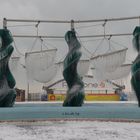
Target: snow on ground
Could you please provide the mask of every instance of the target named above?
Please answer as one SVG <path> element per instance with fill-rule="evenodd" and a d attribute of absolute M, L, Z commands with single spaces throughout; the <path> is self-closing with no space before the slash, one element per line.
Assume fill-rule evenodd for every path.
<path fill-rule="evenodd" d="M 111 122 L 107 122 L 87 121 L 43 121 L 41 122 L 27 122 L 7 123 L 0 123 L 0 140 L 140 140 L 140 123 L 133 123 Z"/>

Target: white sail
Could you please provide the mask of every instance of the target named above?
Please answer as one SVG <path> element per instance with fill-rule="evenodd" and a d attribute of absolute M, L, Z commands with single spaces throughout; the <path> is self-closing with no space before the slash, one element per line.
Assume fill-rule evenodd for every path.
<path fill-rule="evenodd" d="M 82 77 L 83 77 L 88 73 L 90 62 L 89 60 L 80 60 L 77 66 L 78 74 Z M 64 79 L 63 74 L 63 62 L 60 62 L 56 64 L 57 66 L 57 74 L 56 75 L 52 80 L 45 84 L 45 86 L 48 86 L 60 80 Z"/>
<path fill-rule="evenodd" d="M 78 63 L 77 68 L 78 74 L 82 77 L 83 77 L 87 74 L 89 70 L 90 62 L 89 60 L 80 60 Z"/>
<path fill-rule="evenodd" d="M 25 66 L 20 63 L 22 58 L 17 56 L 18 57 L 11 57 L 9 61 L 9 67 L 13 76 L 14 76 L 15 81 L 16 79 L 16 83 L 15 87 L 20 88 L 18 89 L 22 88 L 20 89 L 26 89 L 26 85 L 27 85 L 26 81 Z"/>
<path fill-rule="evenodd" d="M 9 67 L 11 71 L 11 72 L 15 72 L 18 66 L 18 65 L 20 58 L 21 57 L 11 57 L 9 61 Z"/>
<path fill-rule="evenodd" d="M 99 80 L 114 80 L 123 78 L 128 76 L 131 70 L 131 64 L 123 64 L 123 65 L 116 69 L 115 71 L 111 72 L 105 72 L 97 70 L 95 69 L 97 68 L 92 68 L 93 74 L 94 77 Z"/>
<path fill-rule="evenodd" d="M 127 48 L 120 50 L 104 54 L 96 56 L 91 58 L 91 62 L 94 68 L 96 68 L 97 72 L 99 69 L 99 71 L 106 72 L 112 72 L 114 71 L 124 63 L 125 61 L 126 54 Z"/>
<path fill-rule="evenodd" d="M 85 76 L 88 72 L 90 64 L 90 61 L 88 60 L 79 60 L 77 67 L 77 71 L 78 73 L 81 77 Z M 60 70 L 59 71 L 59 72 L 61 76 L 58 77 L 63 77 L 62 74 L 63 76 L 62 72 L 63 74 L 63 62 L 60 62 L 57 64 Z"/>
<path fill-rule="evenodd" d="M 56 53 L 57 49 L 51 49 L 49 50 L 33 52 L 26 53 L 25 60 L 26 69 L 27 73 L 28 80 L 33 80 L 43 83 L 49 82 L 51 80 L 55 77 L 57 70 L 57 65 L 55 65 L 55 61 Z"/>

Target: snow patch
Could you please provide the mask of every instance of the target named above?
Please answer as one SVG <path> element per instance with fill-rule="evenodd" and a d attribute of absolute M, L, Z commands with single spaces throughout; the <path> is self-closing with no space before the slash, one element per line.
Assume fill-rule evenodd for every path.
<path fill-rule="evenodd" d="M 131 140 L 140 140 L 140 134 L 139 132 L 140 128 L 140 124 L 138 123 L 132 123 L 112 122 L 103 122 L 83 121 L 52 121 L 54 122 L 48 121 L 43 121 L 41 122 L 27 122 L 7 123 L 1 123 L 0 126 L 0 140 L 113 140 L 126 140 L 124 139 Z"/>

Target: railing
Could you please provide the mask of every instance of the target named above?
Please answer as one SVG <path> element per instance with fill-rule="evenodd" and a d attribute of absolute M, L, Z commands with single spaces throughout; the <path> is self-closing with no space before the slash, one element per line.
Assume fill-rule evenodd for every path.
<path fill-rule="evenodd" d="M 115 94 L 115 91 L 113 90 L 85 90 L 85 94 Z M 67 91 L 64 89 L 56 89 L 55 91 L 54 89 L 54 94 L 66 94 Z"/>

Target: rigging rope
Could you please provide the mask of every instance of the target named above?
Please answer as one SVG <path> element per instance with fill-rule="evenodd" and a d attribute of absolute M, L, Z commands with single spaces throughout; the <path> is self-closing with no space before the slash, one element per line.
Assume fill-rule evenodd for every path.
<path fill-rule="evenodd" d="M 96 39 L 84 40 L 83 41 L 81 40 L 82 43 L 90 42 L 94 42 L 102 39 L 100 38 L 98 39 Z"/>
<path fill-rule="evenodd" d="M 101 26 L 103 24 L 93 24 L 95 25 L 91 25 L 79 26 L 75 27 L 75 29 L 81 29 L 93 27 L 97 26 Z"/>
<path fill-rule="evenodd" d="M 47 41 L 46 40 L 44 44 L 44 40 L 43 42 L 43 45 L 47 47 L 46 44 L 55 49 L 57 49 L 57 47 L 56 47 L 52 44 Z"/>
<path fill-rule="evenodd" d="M 106 30 L 105 25 L 106 27 L 107 20 L 104 20 L 106 21 L 102 24 L 104 31 L 103 29 L 104 34 L 103 32 L 104 36 L 102 40 L 101 38 L 101 41 L 97 46 L 95 50 L 92 54 L 91 56 L 94 56 L 95 54 L 99 49 L 102 44 L 106 39 Z"/>
<path fill-rule="evenodd" d="M 90 55 L 90 56 L 86 56 L 90 59 L 90 57 L 92 54 L 87 48 L 83 45 L 78 33 L 75 31 L 77 35 L 77 39 L 78 38 L 81 45 Z"/>
<path fill-rule="evenodd" d="M 24 56 L 26 56 L 20 52 L 17 47 L 14 39 L 13 38 L 13 42 L 16 50 L 19 55 Z"/>
<path fill-rule="evenodd" d="M 117 42 L 113 40 L 110 41 L 115 44 L 123 47 L 124 48 L 128 48 L 126 46 Z"/>
<path fill-rule="evenodd" d="M 46 38 L 47 40 L 52 41 L 57 41 L 64 42 L 64 38 Z"/>
<path fill-rule="evenodd" d="M 28 51 L 27 49 L 27 52 L 32 52 L 33 49 L 38 39 L 39 38 L 35 38 L 35 40 L 34 40 L 30 50 Z"/>
<path fill-rule="evenodd" d="M 35 26 L 37 30 L 36 33 L 37 31 L 37 37 L 39 33 L 39 27 L 40 21 L 38 21 L 38 22 Z"/>
<path fill-rule="evenodd" d="M 98 49 L 99 51 L 100 46 L 101 46 L 105 39 L 103 39 L 105 38 L 101 39 L 100 43 L 98 44 L 95 50 L 92 54 L 93 57 L 97 51 Z"/>
<path fill-rule="evenodd" d="M 10 25 L 6 27 L 11 27 L 9 28 L 13 27 L 11 28 L 16 27 L 29 27 L 37 25 L 35 24 L 26 24 L 22 25 Z"/>
<path fill-rule="evenodd" d="M 109 47 L 107 51 L 105 52 L 108 53 L 112 51 L 115 51 L 116 50 L 112 44 L 111 46 L 111 37 L 113 36 L 111 36 L 107 39 L 104 40 L 108 43 Z"/>

